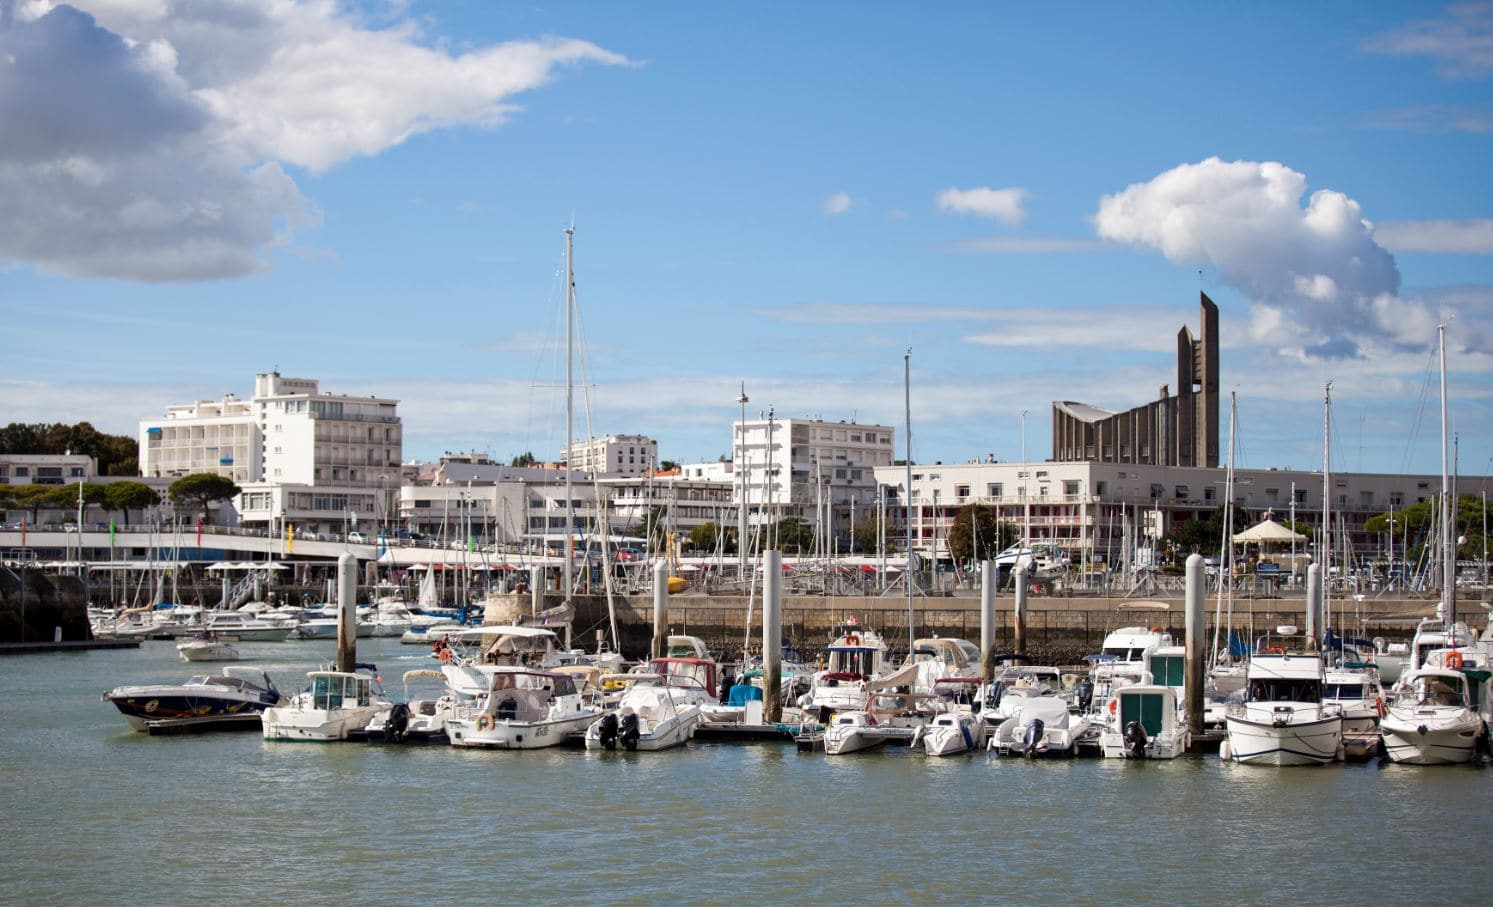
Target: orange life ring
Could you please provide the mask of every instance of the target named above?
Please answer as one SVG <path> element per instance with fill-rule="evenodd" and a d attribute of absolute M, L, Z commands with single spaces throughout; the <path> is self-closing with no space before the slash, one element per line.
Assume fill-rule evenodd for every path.
<path fill-rule="evenodd" d="M 847 634 L 846 639 L 847 645 L 856 646 L 860 645 L 860 637 L 855 634 Z"/>
<path fill-rule="evenodd" d="M 443 648 L 439 650 L 438 659 L 444 664 L 449 664 L 452 659 L 452 651 L 448 648 Z"/>
<path fill-rule="evenodd" d="M 1117 711 L 1117 697 L 1113 697 L 1108 702 L 1108 710 L 1111 715 L 1114 715 Z"/>
<path fill-rule="evenodd" d="M 1279 645 L 1270 645 L 1267 650 L 1269 653 L 1278 654 L 1283 654 L 1284 650 L 1283 646 Z"/>
<path fill-rule="evenodd" d="M 475 724 L 477 731 L 481 732 L 486 731 L 493 727 L 494 722 L 491 716 L 484 714 L 478 716 Z"/>
<path fill-rule="evenodd" d="M 1444 664 L 1447 669 L 1461 669 L 1464 664 L 1463 655 L 1459 652 L 1454 650 L 1447 653 L 1444 658 Z"/>

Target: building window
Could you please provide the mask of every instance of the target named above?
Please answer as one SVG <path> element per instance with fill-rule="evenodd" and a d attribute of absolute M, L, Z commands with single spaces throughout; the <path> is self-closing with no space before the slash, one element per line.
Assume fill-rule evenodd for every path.
<path fill-rule="evenodd" d="M 1182 500 L 1188 499 L 1189 495 L 1189 490 L 1188 486 L 1183 485 L 1175 486 L 1175 497 Z"/>
<path fill-rule="evenodd" d="M 1107 483 L 1103 481 L 1096 482 L 1096 495 L 1102 496 L 1106 493 L 1107 487 Z"/>
<path fill-rule="evenodd" d="M 1064 481 L 1064 494 L 1067 496 L 1077 496 L 1080 492 L 1080 483 L 1077 481 Z"/>
<path fill-rule="evenodd" d="M 1296 489 L 1294 495 L 1295 503 L 1300 504 L 1306 503 L 1307 499 L 1307 493 L 1305 489 Z"/>
<path fill-rule="evenodd" d="M 1003 487 L 1002 483 L 987 483 L 987 497 L 1000 498 L 1003 492 Z"/>

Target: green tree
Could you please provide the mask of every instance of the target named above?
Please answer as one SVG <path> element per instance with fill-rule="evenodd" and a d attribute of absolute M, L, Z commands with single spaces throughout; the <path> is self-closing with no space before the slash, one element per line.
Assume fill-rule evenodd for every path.
<path fill-rule="evenodd" d="M 125 526 L 130 523 L 130 509 L 142 509 L 160 503 L 159 495 L 154 489 L 144 483 L 131 481 L 112 482 L 104 487 L 104 504 L 111 510 L 122 512 Z"/>
<path fill-rule="evenodd" d="M 100 475 L 133 475 L 137 473 L 138 442 L 130 436 L 101 433 L 86 421 L 74 425 L 59 423 L 11 423 L 0 429 L 0 453 L 23 454 L 62 454 L 67 452 L 95 457 Z"/>
<path fill-rule="evenodd" d="M 1224 508 L 1220 507 L 1206 517 L 1197 517 L 1174 524 L 1172 531 L 1164 541 L 1170 543 L 1170 550 L 1179 555 L 1198 553 L 1215 556 L 1220 551 L 1223 540 Z M 1241 532 L 1253 524 L 1253 519 L 1241 508 L 1233 508 L 1233 528 L 1230 535 Z"/>
<path fill-rule="evenodd" d="M 976 505 L 971 505 L 963 508 L 956 514 L 948 534 L 948 544 L 951 555 L 955 561 L 981 561 L 989 559 L 1014 544 L 1018 534 L 1016 528 L 1008 522 L 1000 522 L 994 508 Z"/>
<path fill-rule="evenodd" d="M 1392 518 L 1397 551 L 1403 539 L 1408 539 L 1408 550 L 1405 555 L 1408 560 L 1417 560 L 1424 556 L 1425 545 L 1439 532 L 1440 508 L 1438 496 L 1411 505 L 1392 514 L 1385 513 L 1371 517 L 1365 521 L 1365 530 L 1372 533 L 1382 533 L 1390 530 Z M 1456 553 L 1458 558 L 1476 559 L 1482 556 L 1483 543 L 1482 530 L 1484 519 L 1482 495 L 1461 495 L 1458 500 L 1453 535 L 1462 539 Z"/>
<path fill-rule="evenodd" d="M 527 451 L 513 457 L 510 464 L 513 467 L 524 467 L 536 465 L 537 461 L 536 456 L 531 452 Z"/>
<path fill-rule="evenodd" d="M 775 540 L 778 549 L 784 553 L 800 554 L 813 552 L 815 535 L 811 527 L 795 516 L 781 519 L 769 532 L 768 539 Z"/>
<path fill-rule="evenodd" d="M 668 472 L 679 469 L 679 463 L 671 460 L 663 460 L 659 462 L 658 471 L 661 472 Z"/>
<path fill-rule="evenodd" d="M 734 534 L 728 531 L 724 532 L 717 523 L 710 521 L 693 528 L 689 534 L 689 543 L 692 549 L 710 552 L 714 551 L 723 535 L 725 536 L 724 549 L 725 553 L 735 553 Z"/>
<path fill-rule="evenodd" d="M 851 554 L 875 554 L 878 549 L 878 528 L 876 520 L 873 518 L 857 520 L 852 526 L 850 532 Z"/>
<path fill-rule="evenodd" d="M 645 512 L 642 517 L 629 526 L 625 534 L 640 537 L 647 539 L 650 549 L 657 549 L 664 533 L 664 508 L 660 506 L 654 506 Z"/>
<path fill-rule="evenodd" d="M 195 473 L 183 477 L 173 482 L 168 491 L 169 498 L 173 505 L 180 507 L 190 505 L 191 509 L 198 511 L 206 521 L 209 516 L 209 505 L 215 502 L 230 499 L 238 495 L 241 489 L 229 478 L 210 473 Z"/>

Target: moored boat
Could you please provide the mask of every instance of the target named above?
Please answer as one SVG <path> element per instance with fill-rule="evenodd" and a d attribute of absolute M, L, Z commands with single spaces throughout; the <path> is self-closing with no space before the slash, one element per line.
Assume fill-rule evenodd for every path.
<path fill-rule="evenodd" d="M 1342 741 L 1342 717 L 1340 708 L 1322 702 L 1324 671 L 1322 655 L 1314 640 L 1300 635 L 1296 627 L 1282 626 L 1275 635 L 1262 636 L 1248 662 L 1243 698 L 1230 703 L 1225 719 L 1227 738 L 1220 754 L 1239 763 L 1283 766 L 1327 764 L 1339 758 Z"/>
<path fill-rule="evenodd" d="M 156 728 L 192 725 L 207 727 L 258 727 L 261 710 L 281 702 L 282 696 L 267 674 L 260 672 L 263 685 L 226 672 L 222 674 L 194 675 L 182 684 L 155 684 L 118 687 L 104 693 L 102 699 L 114 705 L 133 729 L 144 732 Z"/>

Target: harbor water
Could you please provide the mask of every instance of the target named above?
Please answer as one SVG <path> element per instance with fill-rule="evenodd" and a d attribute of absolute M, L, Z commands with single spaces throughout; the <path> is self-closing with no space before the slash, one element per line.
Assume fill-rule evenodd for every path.
<path fill-rule="evenodd" d="M 1030 761 L 983 755 L 934 760 L 901 747 L 835 759 L 782 744 L 699 743 L 666 753 L 496 752 L 410 746 L 265 742 L 256 731 L 156 738 L 132 731 L 99 693 L 115 685 L 182 680 L 208 666 L 180 664 L 171 642 L 145 642 L 140 649 L 0 658 L 0 811 L 7 827 L 0 855 L 0 901 L 7 903 L 358 903 L 807 901 L 839 903 L 917 899 L 924 903 L 1015 902 L 1480 903 L 1487 894 L 1493 770 L 1477 767 L 1422 768 L 1371 764 L 1279 769 L 1222 764 L 1215 754 L 1156 763 L 1107 760 Z M 302 684 L 305 671 L 335 657 L 334 640 L 237 646 L 286 691 Z M 360 639 L 359 660 L 375 662 L 393 695 L 404 670 L 429 665 L 428 649 Z"/>

